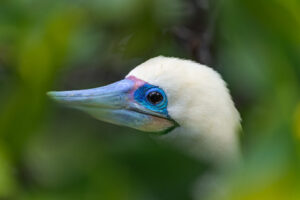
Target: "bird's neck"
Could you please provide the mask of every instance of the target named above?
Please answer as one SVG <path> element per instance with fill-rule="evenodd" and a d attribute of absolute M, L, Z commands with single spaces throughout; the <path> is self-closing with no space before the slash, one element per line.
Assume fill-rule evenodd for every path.
<path fill-rule="evenodd" d="M 195 128 L 189 127 L 179 127 L 167 134 L 161 137 L 163 140 L 172 144 L 174 144 L 185 152 L 194 157 L 203 161 L 203 160 L 219 168 L 220 167 L 230 166 L 237 163 L 240 158 L 240 151 L 238 138 L 236 130 L 229 130 L 211 127 L 210 129 L 203 130 L 199 130 L 199 127 Z"/>

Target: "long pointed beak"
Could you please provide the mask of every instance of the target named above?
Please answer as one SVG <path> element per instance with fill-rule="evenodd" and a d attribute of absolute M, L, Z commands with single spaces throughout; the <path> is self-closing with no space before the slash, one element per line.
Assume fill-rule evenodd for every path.
<path fill-rule="evenodd" d="M 52 91 L 47 93 L 49 96 L 60 103 L 66 104 L 68 106 L 77 108 L 86 107 L 94 107 L 112 109 L 117 109 L 126 108 L 128 101 L 128 94 L 132 89 L 134 84 L 133 81 L 126 79 L 106 86 L 90 89 L 81 90 L 63 91 Z"/>
<path fill-rule="evenodd" d="M 148 132 L 162 133 L 170 129 L 175 126 L 174 121 L 166 117 L 153 114 L 154 111 L 148 110 L 140 105 L 134 100 L 134 96 L 133 94 L 136 86 L 134 81 L 129 79 L 125 79 L 106 86 L 91 89 L 67 91 L 53 91 L 47 93 L 49 96 L 58 102 L 66 105 L 86 112 L 100 120 L 119 125 L 126 126 Z"/>

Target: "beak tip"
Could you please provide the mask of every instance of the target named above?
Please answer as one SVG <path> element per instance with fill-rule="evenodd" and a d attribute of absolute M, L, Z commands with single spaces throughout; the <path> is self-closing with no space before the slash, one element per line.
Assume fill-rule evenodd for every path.
<path fill-rule="evenodd" d="M 70 104 L 74 103 L 74 100 L 70 99 L 70 97 L 65 95 L 65 93 L 64 92 L 54 91 L 48 91 L 50 92 L 46 92 L 46 95 L 52 100 L 58 103 L 63 104 Z"/>
<path fill-rule="evenodd" d="M 54 91 L 50 91 L 45 94 L 49 97 L 49 98 L 53 100 L 57 101 L 61 100 L 59 98 L 59 92 Z"/>
<path fill-rule="evenodd" d="M 54 91 L 50 91 L 46 93 L 47 96 L 51 98 L 54 98 L 55 96 L 55 92 Z"/>

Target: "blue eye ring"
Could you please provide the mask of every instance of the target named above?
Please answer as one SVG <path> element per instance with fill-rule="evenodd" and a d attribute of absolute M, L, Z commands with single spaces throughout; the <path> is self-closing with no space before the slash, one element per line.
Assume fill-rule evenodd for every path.
<path fill-rule="evenodd" d="M 165 105 L 166 100 L 166 96 L 162 89 L 155 87 L 154 88 L 150 88 L 145 94 L 145 98 L 148 103 L 154 106 L 160 107 L 164 105 Z"/>
<path fill-rule="evenodd" d="M 168 110 L 167 112 L 168 101 L 167 97 L 163 89 L 162 89 L 157 86 L 152 85 L 145 83 L 147 84 L 145 84 L 137 89 L 134 93 L 134 98 L 137 103 L 141 105 L 147 109 L 156 113 L 159 113 L 164 115 L 168 117 Z M 163 97 L 161 101 L 154 104 L 146 97 L 153 92 L 161 93 L 159 94 Z"/>

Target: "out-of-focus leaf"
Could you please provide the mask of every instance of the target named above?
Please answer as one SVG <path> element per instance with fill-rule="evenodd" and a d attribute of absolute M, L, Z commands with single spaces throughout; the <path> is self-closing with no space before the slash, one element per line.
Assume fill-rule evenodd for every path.
<path fill-rule="evenodd" d="M 296 138 L 300 140 L 300 105 L 299 103 L 295 110 L 294 121 L 293 125 L 294 129 L 294 131 Z"/>

